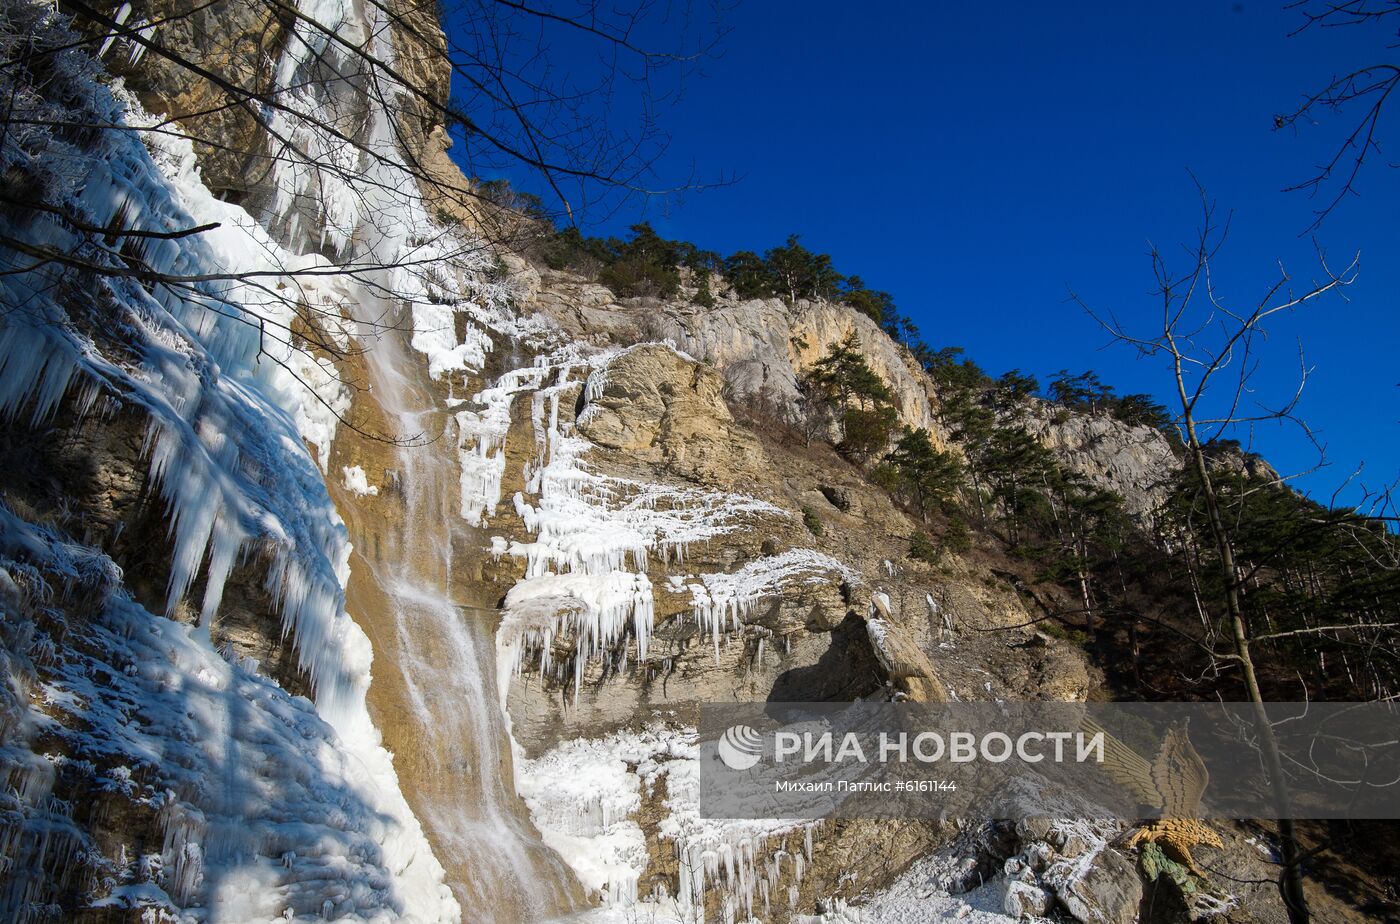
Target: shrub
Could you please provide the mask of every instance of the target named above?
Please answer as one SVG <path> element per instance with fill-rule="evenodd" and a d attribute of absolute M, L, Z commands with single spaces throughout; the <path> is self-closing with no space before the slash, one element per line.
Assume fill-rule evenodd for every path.
<path fill-rule="evenodd" d="M 942 540 L 943 549 L 957 553 L 964 553 L 970 550 L 972 546 L 971 531 L 965 518 L 960 514 L 954 514 L 949 516 Z"/>
<path fill-rule="evenodd" d="M 938 548 L 928 536 L 921 532 L 916 532 L 911 536 L 908 554 L 910 558 L 930 564 L 935 564 L 940 555 Z"/>
<path fill-rule="evenodd" d="M 1082 646 L 1088 643 L 1090 639 L 1089 635 L 1083 630 L 1066 626 L 1056 620 L 1051 619 L 1043 621 L 1038 625 L 1049 636 L 1077 645 Z"/>

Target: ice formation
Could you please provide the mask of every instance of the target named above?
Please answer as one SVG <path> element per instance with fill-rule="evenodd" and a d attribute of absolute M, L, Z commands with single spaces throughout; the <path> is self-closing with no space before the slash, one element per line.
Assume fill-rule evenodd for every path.
<path fill-rule="evenodd" d="M 598 740 L 570 740 L 535 760 L 523 760 L 518 770 L 518 788 L 546 842 L 560 853 L 580 877 L 581 884 L 609 904 L 631 904 L 637 900 L 637 882 L 648 861 L 645 838 L 635 818 L 641 807 L 643 790 L 650 794 L 660 776 L 664 762 L 677 757 L 669 752 L 672 740 L 661 727 L 637 733 L 620 733 Z M 646 772 L 631 769 L 645 765 Z"/>
<path fill-rule="evenodd" d="M 556 634 L 576 639 L 572 662 L 573 681 L 577 691 L 587 660 L 630 639 L 635 640 L 638 659 L 645 660 L 653 621 L 652 585 L 646 575 L 613 570 L 606 574 L 544 574 L 517 584 L 506 596 L 506 611 L 498 631 L 499 645 L 506 653 L 501 666 L 519 668 L 528 653 L 537 654 L 540 673 L 552 672 L 552 644 Z M 502 671 L 505 680 L 511 673 Z"/>
<path fill-rule="evenodd" d="M 718 662 L 722 640 L 728 631 L 741 629 L 745 619 L 763 599 L 781 594 L 784 588 L 794 585 L 839 582 L 860 583 L 860 577 L 834 558 L 810 549 L 793 549 L 778 555 L 753 560 L 733 573 L 714 573 L 702 575 L 700 583 L 685 584 L 691 594 L 694 617 L 701 632 L 710 635 Z"/>
<path fill-rule="evenodd" d="M 379 492 L 379 486 L 370 485 L 366 474 L 361 466 L 342 466 L 343 484 L 348 491 L 360 496 L 377 496 Z"/>
<path fill-rule="evenodd" d="M 756 516 L 787 516 L 780 508 L 756 498 L 726 492 L 697 490 L 605 475 L 592 470 L 583 459 L 592 444 L 559 421 L 558 402 L 565 379 L 541 395 L 533 409 L 539 458 L 527 481 L 527 490 L 539 497 L 536 504 L 529 503 L 523 493 L 516 493 L 514 504 L 527 529 L 536 536 L 533 542 L 512 544 L 509 553 L 526 559 L 528 577 L 559 570 L 595 574 L 627 569 L 646 570 L 650 554 L 657 553 L 663 561 L 683 561 L 687 547 L 734 531 Z M 577 365 L 570 362 L 564 374 Z"/>
<path fill-rule="evenodd" d="M 819 823 L 785 819 L 727 820 L 701 818 L 699 810 L 699 761 L 694 728 L 653 723 L 638 731 L 620 731 L 601 739 L 579 739 L 564 743 L 533 760 L 520 761 L 517 784 L 547 842 L 564 856 L 588 888 L 613 908 L 614 916 L 604 912 L 583 920 L 673 920 L 703 923 L 708 896 L 722 908 L 722 921 L 746 921 L 770 916 L 774 907 L 788 904 L 787 885 L 799 883 L 812 854 L 812 835 Z M 636 819 L 645 799 L 659 803 L 659 836 L 676 852 L 679 892 L 638 895 L 637 880 L 645 872 L 649 857 Z"/>
<path fill-rule="evenodd" d="M 353 710 L 369 652 L 340 605 L 346 545 L 344 529 L 325 497 L 323 478 L 301 446 L 305 437 L 325 460 L 339 411 L 347 405 L 342 386 L 327 367 L 289 343 L 296 305 L 231 277 L 241 273 L 282 273 L 333 321 L 343 293 L 294 274 L 318 261 L 283 252 L 244 211 L 215 199 L 199 180 L 190 143 L 166 134 L 101 134 L 101 150 L 67 152 L 92 168 L 61 193 L 66 207 L 100 228 L 118 219 L 167 229 L 217 223 L 219 227 L 198 235 L 146 245 L 143 260 L 156 274 L 225 276 L 202 285 L 145 287 L 124 276 L 103 277 L 97 299 L 110 299 L 131 339 L 122 345 L 138 357 L 134 363 L 107 354 L 76 324 L 74 306 L 58 302 L 52 293 L 62 268 L 5 275 L 0 283 L 4 303 L 29 305 L 29 311 L 8 314 L 0 331 L 0 412 L 11 419 L 26 409 L 35 423 L 49 418 L 71 385 L 80 388 L 80 407 L 89 407 L 100 392 L 145 412 L 151 471 L 167 504 L 175 554 L 167 596 L 169 610 L 185 596 L 207 558 L 199 620 L 205 625 L 217 610 L 229 571 L 254 543 L 271 550 L 269 586 L 326 710 Z M 79 234 L 41 216 L 26 230 L 30 239 L 49 248 L 77 251 L 92 246 Z M 143 118 L 103 88 L 93 85 L 94 122 Z M 26 155 L 7 146 L 6 162 Z"/>
<path fill-rule="evenodd" d="M 8 665 L 11 677 L 28 677 L 41 705 L 13 704 L 4 755 L 12 788 L 0 801 L 24 823 L 5 829 L 4 855 L 10 863 L 0 903 L 11 920 L 44 892 L 45 871 L 85 865 L 99 871 L 111 887 L 97 907 L 158 909 L 176 916 L 193 907 L 215 921 L 265 921 L 284 915 L 318 915 L 328 900 L 335 918 L 385 922 L 402 920 L 424 910 L 411 888 L 428 885 L 403 867 L 432 865 L 420 832 L 402 822 L 408 815 L 387 760 L 363 760 L 305 699 L 290 696 L 248 663 L 213 650 L 191 627 L 150 614 L 130 599 L 120 585 L 121 572 L 105 555 L 26 522 L 0 506 L 0 569 L 7 643 L 22 632 L 28 653 Z M 70 775 L 95 804 L 109 797 L 160 819 L 166 841 L 156 853 L 108 858 L 68 819 L 74 808 L 50 795 L 57 774 Z M 57 595 L 92 600 L 84 632 L 54 636 L 22 615 Z M 54 755 L 37 756 L 26 748 L 39 734 L 85 759 L 50 765 Z M 46 665 L 41 680 L 35 678 L 33 659 Z M 92 883 L 62 883 L 80 892 Z"/>
<path fill-rule="evenodd" d="M 19 6 L 34 30 L 59 46 L 48 86 L 20 84 L 6 94 L 35 116 L 34 127 L 8 134 L 0 153 L 4 169 L 37 178 L 49 203 L 91 227 L 175 230 L 215 225 L 201 233 L 164 238 L 112 235 L 107 242 L 42 211 L 22 229 L 27 244 L 105 266 L 76 294 L 61 262 L 31 261 L 15 250 L 1 251 L 0 302 L 26 307 L 0 319 L 0 415 L 44 422 L 70 394 L 80 415 L 122 404 L 144 415 L 150 472 L 166 505 L 173 555 L 166 605 L 172 613 L 199 578 L 204 586 L 195 629 L 146 613 L 113 588 L 92 626 L 110 663 L 87 651 L 57 651 L 46 659 L 48 711 L 79 717 L 93 729 L 82 747 L 111 759 L 108 783 L 158 810 L 167 837 L 161 854 L 141 860 L 152 879 L 118 883 L 110 900 L 216 907 L 224 920 L 264 919 L 285 912 L 372 920 L 454 920 L 459 913 L 365 708 L 371 653 L 368 640 L 343 608 L 350 545 L 322 480 L 332 438 L 349 401 L 329 359 L 294 344 L 293 326 L 309 324 L 328 346 L 346 346 L 350 304 L 386 289 L 406 294 L 415 306 L 432 303 L 452 237 L 439 235 L 427 244 L 367 226 L 371 212 L 395 229 L 413 228 L 401 202 L 370 201 L 346 179 L 363 167 L 327 145 L 309 112 L 325 111 L 326 94 L 350 92 L 352 81 L 312 72 L 338 58 L 319 22 L 390 53 L 387 29 L 335 0 L 308 0 L 278 67 L 278 125 L 345 173 L 312 175 L 292 158 L 278 158 L 276 214 L 286 227 L 276 238 L 242 209 L 216 199 L 201 182 L 190 143 L 169 132 L 98 131 L 86 148 L 37 126 L 58 121 L 141 126 L 148 120 L 133 100 L 103 86 L 100 73 L 47 8 Z M 316 694 L 314 709 L 211 648 L 208 634 L 231 569 L 254 555 L 266 562 L 266 587 Z M 115 566 L 5 512 L 4 540 L 13 570 L 65 576 L 74 568 Z M 390 279 L 372 279 L 308 249 L 304 227 L 322 227 L 327 248 L 352 263 L 374 247 L 444 258 L 442 266 L 417 273 L 402 259 Z M 64 816 L 37 785 L 16 792 L 28 820 L 6 835 L 59 844 L 47 834 Z M 388 116 L 378 99 L 361 96 L 371 115 L 370 146 L 393 152 Z M 124 269 L 132 253 L 151 277 L 190 281 L 147 285 Z M 415 311 L 415 332 L 427 338 L 437 317 Z M 100 673 L 120 694 L 104 698 L 89 678 Z M 387 153 L 369 169 L 391 170 Z M 33 756 L 6 754 L 22 768 Z M 379 182 L 380 194 L 403 187 Z"/>
<path fill-rule="evenodd" d="M 591 446 L 560 413 L 560 402 L 582 391 L 584 420 L 606 385 L 607 365 L 620 353 L 583 357 L 571 346 L 506 375 L 472 399 L 482 409 L 457 416 L 474 455 L 463 460 L 464 516 L 481 523 L 498 502 L 511 404 L 528 391 L 536 446 L 525 474 L 525 489 L 512 497 L 513 508 L 532 538 L 528 542 L 491 538 L 492 554 L 524 559 L 525 577 L 508 592 L 497 637 L 498 675 L 502 708 L 512 674 L 530 665 L 579 687 L 587 661 L 608 654 L 619 671 L 629 655 L 646 659 L 653 620 L 653 587 L 646 573 L 651 560 L 682 564 L 689 548 L 764 518 L 790 515 L 759 498 L 638 481 L 597 472 L 585 460 Z M 516 752 L 516 784 L 543 836 L 606 907 L 583 918 L 597 923 L 638 919 L 704 921 L 707 896 L 715 896 L 726 921 L 751 920 L 785 904 L 811 855 L 812 824 L 793 820 L 719 821 L 700 818 L 695 729 L 655 724 L 640 730 L 621 730 L 603 739 L 569 741 L 533 760 Z M 797 549 L 749 563 L 732 573 L 705 574 L 689 582 L 675 574 L 667 581 L 673 590 L 690 590 L 696 620 L 717 646 L 728 628 L 737 628 L 759 602 L 795 585 L 860 579 L 838 561 L 811 550 Z M 674 850 L 679 868 L 678 893 L 638 895 L 637 883 L 648 864 L 646 841 L 635 818 L 645 798 L 661 799 L 664 810 L 658 833 Z M 557 661 L 560 639 L 569 639 L 568 659 Z M 468 485 L 479 492 L 467 510 Z M 664 776 L 665 799 L 657 788 Z"/>
<path fill-rule="evenodd" d="M 511 406 L 518 394 L 539 389 L 544 378 L 555 370 L 542 359 L 535 365 L 511 371 L 502 376 L 492 385 L 473 396 L 471 402 L 480 406 L 479 410 L 464 409 L 455 415 L 459 436 L 461 516 L 473 526 L 483 525 L 495 512 L 501 498 L 501 486 L 505 468 L 504 444 L 511 421 Z M 568 375 L 566 367 L 561 374 Z"/>
<path fill-rule="evenodd" d="M 629 643 L 639 659 L 646 659 L 653 624 L 653 589 L 645 571 L 653 554 L 665 561 L 683 561 L 687 547 L 729 533 L 756 516 L 786 516 L 782 509 L 753 497 L 644 482 L 598 473 L 583 461 L 592 444 L 575 433 L 573 424 L 560 419 L 560 396 L 581 386 L 572 376 L 589 365 L 571 345 L 504 376 L 474 399 L 487 410 L 457 414 L 475 424 L 475 447 L 492 446 L 490 454 L 475 453 L 463 457 L 463 514 L 474 524 L 498 502 L 511 403 L 518 393 L 529 391 L 536 452 L 524 479 L 533 504 L 522 491 L 514 493 L 513 508 L 534 539 L 525 543 L 493 539 L 493 552 L 525 559 L 525 579 L 508 592 L 502 623 L 497 635 L 502 701 L 512 672 L 518 672 L 532 659 L 541 672 L 572 676 L 576 690 L 588 660 L 608 651 L 621 650 L 624 665 Z M 585 394 L 596 394 L 613 352 L 591 358 L 594 370 L 582 385 Z M 574 650 L 567 664 L 556 663 L 552 654 L 555 638 L 573 638 Z M 468 485 L 480 492 L 469 496 Z"/>

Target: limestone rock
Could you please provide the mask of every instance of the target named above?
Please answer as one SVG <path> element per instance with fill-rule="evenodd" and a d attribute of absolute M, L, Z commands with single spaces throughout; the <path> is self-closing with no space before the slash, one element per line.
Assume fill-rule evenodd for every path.
<path fill-rule="evenodd" d="M 664 345 L 645 344 L 620 354 L 601 375 L 602 385 L 588 401 L 579 420 L 579 432 L 600 446 L 625 452 L 632 459 L 661 464 L 663 470 L 695 482 L 718 487 L 752 484 L 764 467 L 764 452 L 752 434 L 735 423 L 722 397 L 723 384 L 718 375 Z"/>
<path fill-rule="evenodd" d="M 245 0 L 220 0 L 208 5 L 191 6 L 172 0 L 154 0 L 137 5 L 130 18 L 158 22 L 156 40 L 173 54 L 198 63 L 240 91 L 236 96 L 182 65 L 155 54 L 145 54 L 136 66 L 120 46 L 105 59 L 112 70 L 122 76 L 147 110 L 174 118 L 193 140 L 204 181 L 212 189 L 237 200 L 244 197 L 269 170 L 265 134 L 245 101 L 251 96 L 272 90 L 275 63 L 286 42 L 287 26 L 273 5 Z"/>
<path fill-rule="evenodd" d="M 831 505 L 842 512 L 849 512 L 851 508 L 851 491 L 847 488 L 823 485 L 818 488 L 822 494 Z"/>
<path fill-rule="evenodd" d="M 909 426 L 928 429 L 941 446 L 941 432 L 932 410 L 932 387 L 906 349 L 893 343 L 873 320 L 841 303 L 801 300 L 793 307 L 778 299 L 739 300 L 722 296 L 714 307 L 703 309 L 680 300 L 619 299 L 607 288 L 566 273 L 544 271 L 531 305 L 580 339 L 626 345 L 644 339 L 673 341 L 680 349 L 719 372 L 731 393 L 762 405 L 781 418 L 796 420 L 800 378 L 830 347 L 854 332 L 868 365 L 890 386 L 902 421 Z"/>
<path fill-rule="evenodd" d="M 1014 918 L 1037 917 L 1045 915 L 1053 901 L 1054 896 L 1048 891 L 1033 884 L 1015 880 L 1007 882 L 1003 906 L 1004 913 Z"/>
<path fill-rule="evenodd" d="M 927 703 L 948 702 L 946 688 L 928 657 L 902 628 L 884 619 L 869 619 L 867 627 L 874 652 L 892 684 L 911 701 Z"/>
<path fill-rule="evenodd" d="M 1077 414 L 1056 414 L 1050 405 L 1036 406 L 1024 421 L 1028 431 L 1056 453 L 1063 463 L 1098 487 L 1119 493 L 1128 513 L 1142 523 L 1166 498 L 1169 479 L 1180 469 L 1181 461 L 1161 431 L 1145 426 L 1130 426 L 1108 416 Z"/>
<path fill-rule="evenodd" d="M 1281 476 L 1268 462 L 1255 453 L 1247 451 L 1232 441 L 1223 441 L 1204 446 L 1208 463 L 1212 469 L 1250 477 L 1278 481 Z"/>

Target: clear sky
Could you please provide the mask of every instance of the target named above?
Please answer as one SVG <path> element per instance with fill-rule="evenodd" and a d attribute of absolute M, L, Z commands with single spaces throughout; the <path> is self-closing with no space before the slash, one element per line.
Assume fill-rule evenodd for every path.
<path fill-rule="evenodd" d="M 891 293 L 934 348 L 958 344 L 994 375 L 1014 367 L 1045 377 L 1059 368 L 1094 369 L 1121 391 L 1169 396 L 1164 370 L 1115 347 L 1067 296 L 1069 286 L 1092 305 L 1147 326 L 1156 318 L 1147 240 L 1174 257 L 1195 232 L 1200 206 L 1188 172 L 1193 172 L 1234 223 L 1215 267 L 1218 288 L 1232 305 L 1244 306 L 1276 279 L 1280 260 L 1303 286 L 1318 274 L 1313 242 L 1306 232 L 1318 202 L 1282 189 L 1306 178 L 1342 136 L 1343 121 L 1326 119 L 1302 134 L 1273 131 L 1273 119 L 1341 71 L 1399 57 L 1393 25 L 1288 34 L 1302 18 L 1279 3 L 866 3 L 746 1 L 724 14 L 730 33 L 679 102 L 659 114 L 673 140 L 657 167 L 661 179 L 737 172 L 740 182 L 665 202 L 638 202 L 586 231 L 610 234 L 645 216 L 661 234 L 722 252 L 765 249 L 798 232 L 808 248 L 833 254 L 837 268 Z M 1315 235 L 1333 264 L 1361 251 L 1360 275 L 1348 291 L 1274 325 L 1256 382 L 1260 399 L 1280 404 L 1296 385 L 1298 338 L 1313 372 L 1300 409 L 1327 445 L 1331 466 L 1297 483 L 1322 500 L 1362 461 L 1367 486 L 1380 486 L 1400 474 L 1400 264 L 1400 172 L 1386 164 L 1387 148 L 1361 176 L 1361 197 L 1345 202 Z M 1315 456 L 1273 426 L 1257 432 L 1254 445 L 1285 472 L 1307 468 Z M 1400 139 L 1399 99 L 1382 138 Z M 573 63 L 564 51 L 552 64 L 566 71 Z"/>

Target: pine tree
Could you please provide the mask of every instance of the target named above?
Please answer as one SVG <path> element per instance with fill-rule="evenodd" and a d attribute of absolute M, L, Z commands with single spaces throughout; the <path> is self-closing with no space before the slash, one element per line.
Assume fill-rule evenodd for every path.
<path fill-rule="evenodd" d="M 942 509 L 952 501 L 962 484 L 964 467 L 954 454 L 935 449 L 927 430 L 906 428 L 895 447 L 885 456 L 885 461 L 893 468 L 897 484 L 911 495 L 914 504 L 924 519 L 936 509 Z"/>
<path fill-rule="evenodd" d="M 741 299 L 765 298 L 776 294 L 774 280 L 764 259 L 752 251 L 739 251 L 726 258 L 723 263 L 724 273 L 736 296 Z"/>
<path fill-rule="evenodd" d="M 862 460 L 884 449 L 898 421 L 898 414 L 893 404 L 893 396 L 886 384 L 868 365 L 860 351 L 860 341 L 853 331 L 842 341 L 831 346 L 827 354 L 813 364 L 812 368 L 804 377 L 804 385 L 817 400 L 826 404 L 840 424 L 842 437 L 837 447 L 844 453 Z"/>
<path fill-rule="evenodd" d="M 784 245 L 770 249 L 763 255 L 768 272 L 779 293 L 785 296 L 791 306 L 800 298 L 830 297 L 836 293 L 843 280 L 842 276 L 834 270 L 830 255 L 813 253 L 801 245 L 797 235 L 790 235 Z"/>
<path fill-rule="evenodd" d="M 1005 406 L 1012 406 L 1018 403 L 1023 399 L 1039 392 L 1039 383 L 1034 376 L 1024 373 L 1016 368 L 1005 373 L 996 382 L 996 397 L 999 403 Z"/>
<path fill-rule="evenodd" d="M 1020 426 L 994 428 L 982 452 L 981 463 L 994 497 L 1000 504 L 1007 528 L 1007 538 L 1012 546 L 1018 546 L 1026 536 L 1025 528 L 1032 517 L 1048 510 L 1044 486 L 1059 468 L 1052 452 Z"/>
<path fill-rule="evenodd" d="M 841 300 L 846 304 L 876 321 L 883 324 L 887 318 L 896 316 L 893 296 L 886 292 L 873 290 L 866 287 L 863 280 L 858 276 L 850 276 L 845 279 L 842 287 Z"/>

